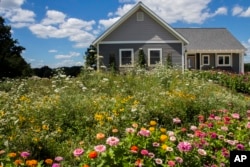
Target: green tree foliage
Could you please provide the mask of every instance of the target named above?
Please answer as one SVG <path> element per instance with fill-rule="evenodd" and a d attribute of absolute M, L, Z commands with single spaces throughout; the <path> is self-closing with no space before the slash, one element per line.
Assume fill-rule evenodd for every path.
<path fill-rule="evenodd" d="M 22 51 L 26 49 L 25 48 L 21 46 L 18 45 L 18 41 L 17 40 L 12 38 L 11 33 L 11 27 L 6 25 L 5 26 L 5 21 L 0 15 L 0 78 L 6 77 L 10 77 L 29 76 L 32 74 L 32 70 L 30 66 L 24 59 L 21 55 Z"/>
<path fill-rule="evenodd" d="M 139 57 L 138 62 L 139 67 L 144 68 L 146 68 L 146 63 L 145 54 L 142 48 L 141 50 L 140 48 L 139 52 L 138 59 Z"/>
<path fill-rule="evenodd" d="M 95 47 L 96 46 L 91 45 L 90 46 L 85 53 L 85 67 L 92 67 L 96 68 L 96 61 L 97 63 L 96 55 L 97 51 Z"/>
<path fill-rule="evenodd" d="M 111 70 L 112 71 L 117 71 L 117 69 L 115 55 L 116 54 L 112 53 L 109 55 L 109 67 Z"/>

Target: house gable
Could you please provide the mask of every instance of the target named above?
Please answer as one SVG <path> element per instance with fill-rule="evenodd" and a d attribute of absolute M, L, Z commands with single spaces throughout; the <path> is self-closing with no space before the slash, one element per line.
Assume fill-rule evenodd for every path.
<path fill-rule="evenodd" d="M 103 41 L 179 41 L 171 32 L 167 31 L 164 27 L 159 24 L 143 10 L 139 9 L 139 10 L 135 11 L 131 16 L 120 25 L 105 38 L 104 37 Z M 142 15 L 143 19 L 144 20 L 138 21 L 137 14 Z"/>
<path fill-rule="evenodd" d="M 157 41 L 176 40 L 185 44 L 188 44 L 188 41 L 180 34 L 176 31 L 163 20 L 153 12 L 141 2 L 140 2 L 136 5 L 128 12 L 123 16 L 92 43 L 94 45 L 96 45 L 102 43 L 107 43 L 107 41 L 122 41 L 120 42 L 127 41 L 129 42 L 134 41 L 144 41 L 142 42 L 155 40 Z M 143 21 L 138 21 L 137 18 L 137 12 L 143 12 L 144 16 Z"/>

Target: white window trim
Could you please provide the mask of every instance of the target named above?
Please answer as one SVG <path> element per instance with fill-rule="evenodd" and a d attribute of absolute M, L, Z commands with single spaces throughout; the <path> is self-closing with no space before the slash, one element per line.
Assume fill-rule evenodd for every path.
<path fill-rule="evenodd" d="M 120 67 L 133 67 L 134 65 L 134 49 L 128 48 L 124 49 L 119 49 L 119 63 Z M 122 64 L 122 53 L 121 55 L 122 51 L 131 51 L 131 63 L 133 64 Z"/>
<path fill-rule="evenodd" d="M 160 60 L 159 64 L 162 65 L 162 48 L 149 48 L 148 51 L 148 66 L 155 66 L 158 64 L 151 64 L 150 61 L 150 51 L 160 51 Z"/>
<path fill-rule="evenodd" d="M 216 62 L 216 66 L 228 66 L 226 67 L 232 66 L 232 55 L 228 54 L 229 55 L 217 55 Z M 229 64 L 224 64 L 225 60 L 225 57 L 229 57 Z M 219 64 L 219 57 L 223 57 L 223 64 Z"/>
<path fill-rule="evenodd" d="M 202 55 L 202 63 L 201 61 L 202 64 L 201 65 L 210 65 L 210 55 Z M 208 63 L 206 64 L 204 62 L 204 57 L 208 57 Z"/>

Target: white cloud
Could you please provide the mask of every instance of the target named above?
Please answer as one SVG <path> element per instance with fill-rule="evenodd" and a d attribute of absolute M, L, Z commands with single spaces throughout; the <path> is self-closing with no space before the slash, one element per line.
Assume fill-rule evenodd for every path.
<path fill-rule="evenodd" d="M 57 53 L 58 51 L 59 50 L 52 49 L 47 52 L 52 53 Z"/>
<path fill-rule="evenodd" d="M 2 0 L 0 1 L 2 9 L 3 8 L 7 8 L 5 9 L 10 8 L 18 8 L 26 1 L 24 0 Z"/>
<path fill-rule="evenodd" d="M 210 0 L 167 0 L 169 1 L 163 0 L 144 0 L 143 3 L 147 6 L 153 11 L 167 22 L 170 23 L 174 23 L 178 21 L 181 21 L 189 23 L 196 23 L 200 24 L 204 22 L 206 19 L 214 17 L 218 15 L 226 15 L 227 13 L 227 8 L 225 7 L 220 7 L 214 11 L 210 11 L 209 6 Z M 124 5 L 118 8 L 116 12 L 110 12 L 108 16 L 111 17 L 124 15 L 133 5 L 131 4 L 124 4 Z M 112 19 L 109 19 L 105 20 L 101 20 L 98 22 L 106 27 L 112 23 Z M 127 0 L 120 0 L 119 2 L 123 3 L 127 2 Z M 132 0 L 128 2 L 138 2 L 141 0 Z"/>
<path fill-rule="evenodd" d="M 86 47 L 94 40 L 95 36 L 91 32 L 96 22 L 94 20 L 86 21 L 80 19 L 74 18 L 67 18 L 66 14 L 63 13 L 58 11 L 52 10 L 48 10 L 46 14 L 46 16 L 40 23 L 34 24 L 29 27 L 32 33 L 39 37 L 44 38 L 67 38 L 71 41 L 75 43 L 74 47 L 82 48 Z"/>
<path fill-rule="evenodd" d="M 79 66 L 83 66 L 83 62 L 73 60 L 69 59 L 65 60 L 63 60 L 55 64 L 51 65 L 53 69 L 54 68 L 61 67 L 66 67 Z"/>
<path fill-rule="evenodd" d="M 250 17 L 250 7 L 249 7 L 245 9 L 243 7 L 236 5 L 232 10 L 232 15 L 235 16 L 246 17 Z"/>
<path fill-rule="evenodd" d="M 61 54 L 55 55 L 55 59 L 71 59 L 72 57 L 76 57 L 80 56 L 80 53 L 76 52 L 71 52 L 68 54 Z"/>
<path fill-rule="evenodd" d="M 109 27 L 113 24 L 119 19 L 120 19 L 120 17 L 116 17 L 114 18 L 110 18 L 106 20 L 105 19 L 99 20 L 99 24 L 105 28 L 105 29 Z"/>

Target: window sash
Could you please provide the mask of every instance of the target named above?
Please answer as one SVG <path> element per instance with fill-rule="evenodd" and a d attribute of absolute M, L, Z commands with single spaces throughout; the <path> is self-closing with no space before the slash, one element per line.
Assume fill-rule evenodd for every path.
<path fill-rule="evenodd" d="M 120 49 L 120 55 L 119 53 L 120 57 L 120 66 L 133 66 L 133 49 Z"/>
<path fill-rule="evenodd" d="M 220 66 L 231 66 L 231 56 L 229 55 L 218 55 L 217 62 L 219 67 Z"/>
<path fill-rule="evenodd" d="M 209 55 L 202 55 L 202 65 L 210 65 L 210 59 Z"/>
<path fill-rule="evenodd" d="M 162 49 L 158 48 L 156 49 L 149 49 L 148 52 L 148 65 L 151 66 L 158 64 L 162 64 Z"/>

